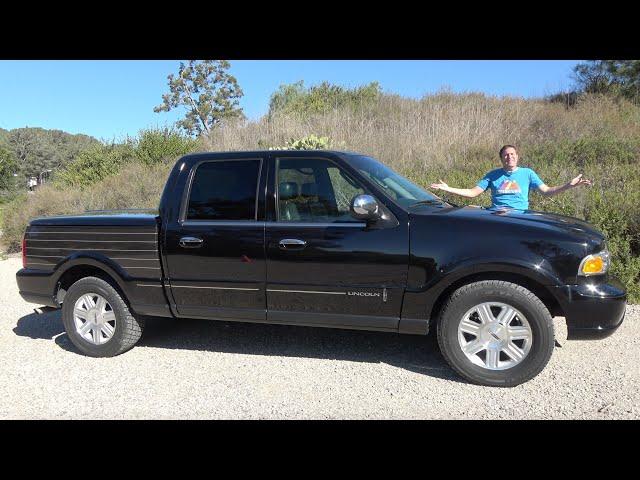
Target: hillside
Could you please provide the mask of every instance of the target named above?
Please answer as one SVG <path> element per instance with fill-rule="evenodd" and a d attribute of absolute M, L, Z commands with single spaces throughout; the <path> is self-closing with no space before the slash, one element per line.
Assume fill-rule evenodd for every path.
<path fill-rule="evenodd" d="M 535 193 L 531 195 L 531 208 L 561 213 L 585 219 L 607 234 L 609 247 L 613 255 L 613 271 L 627 286 L 632 300 L 640 302 L 640 174 L 640 107 L 604 96 L 587 95 L 572 107 L 540 100 L 442 92 L 416 100 L 385 94 L 366 104 L 331 109 L 320 113 L 273 112 L 257 121 L 229 123 L 189 149 L 219 151 L 265 149 L 313 134 L 331 138 L 330 147 L 356 151 L 374 156 L 423 186 L 441 179 L 453 187 L 471 188 L 486 171 L 499 166 L 498 149 L 506 143 L 518 145 L 521 156 L 520 165 L 534 168 L 548 185 L 562 185 L 580 172 L 595 182 L 593 188 L 582 188 L 548 198 Z M 18 200 L 15 208 L 5 213 L 4 229 L 6 243 L 15 250 L 29 218 L 39 215 L 81 211 L 86 208 L 156 207 L 170 167 L 178 154 L 165 155 L 162 161 L 139 161 L 134 151 L 127 161 L 116 162 L 118 172 L 83 188 L 73 188 L 60 184 L 46 187 L 30 197 Z M 486 193 L 473 200 L 474 204 L 489 205 L 490 199 Z M 469 203 L 458 197 L 449 197 L 456 203 Z"/>

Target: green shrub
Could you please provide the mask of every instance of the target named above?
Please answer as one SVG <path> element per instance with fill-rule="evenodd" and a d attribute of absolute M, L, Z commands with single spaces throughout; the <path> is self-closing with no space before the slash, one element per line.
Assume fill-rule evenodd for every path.
<path fill-rule="evenodd" d="M 124 165 L 132 161 L 135 157 L 134 147 L 131 142 L 121 144 L 98 145 L 90 148 L 80 153 L 77 158 L 63 169 L 55 173 L 54 178 L 55 183 L 64 187 L 84 188 L 118 172 Z"/>
<path fill-rule="evenodd" d="M 327 137 L 319 137 L 313 134 L 299 139 L 291 139 L 285 142 L 284 147 L 272 147 L 268 150 L 320 150 L 332 148 L 331 140 Z"/>
<path fill-rule="evenodd" d="M 293 84 L 283 85 L 270 97 L 269 116 L 277 113 L 305 115 L 322 113 L 341 108 L 348 108 L 355 110 L 371 104 L 377 100 L 381 94 L 379 82 L 373 82 L 365 86 L 353 88 L 346 88 L 325 82 L 305 89 L 303 80 Z"/>
<path fill-rule="evenodd" d="M 54 177 L 56 184 L 66 187 L 86 188 L 107 177 L 118 173 L 125 165 L 136 161 L 148 165 L 174 163 L 181 156 L 198 150 L 199 142 L 183 135 L 170 128 L 150 129 L 140 131 L 138 137 L 128 139 L 123 143 L 114 143 L 107 145 L 97 145 L 79 154 L 76 160 L 67 165 L 64 169 L 56 173 Z"/>
<path fill-rule="evenodd" d="M 625 191 L 606 195 L 599 190 L 594 190 L 590 196 L 590 200 L 585 211 L 585 219 L 606 235 L 607 239 L 607 245 L 612 257 L 611 273 L 619 278 L 626 286 L 630 300 L 634 302 L 640 302 L 640 254 L 638 242 L 639 233 L 637 229 L 637 224 L 632 224 L 629 220 L 629 216 L 625 211 L 625 206 L 621 200 L 628 196 Z M 636 205 L 640 194 L 635 189 Z"/>
<path fill-rule="evenodd" d="M 162 129 L 149 129 L 141 131 L 138 137 L 134 142 L 134 154 L 136 159 L 145 164 L 150 165 L 161 163 L 169 163 L 173 164 L 178 158 L 188 153 L 196 151 L 198 147 L 198 141 L 181 134 L 173 129 L 169 128 Z"/>

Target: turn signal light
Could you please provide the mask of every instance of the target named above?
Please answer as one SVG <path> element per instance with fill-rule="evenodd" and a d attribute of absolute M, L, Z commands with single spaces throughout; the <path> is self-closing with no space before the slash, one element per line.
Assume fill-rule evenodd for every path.
<path fill-rule="evenodd" d="M 600 256 L 591 259 L 586 262 L 583 267 L 583 273 L 591 274 L 598 273 L 602 272 L 604 266 L 604 262 Z"/>
<path fill-rule="evenodd" d="M 609 266 L 609 252 L 605 250 L 599 253 L 587 256 L 581 262 L 578 274 L 585 276 L 601 274 L 605 274 Z"/>

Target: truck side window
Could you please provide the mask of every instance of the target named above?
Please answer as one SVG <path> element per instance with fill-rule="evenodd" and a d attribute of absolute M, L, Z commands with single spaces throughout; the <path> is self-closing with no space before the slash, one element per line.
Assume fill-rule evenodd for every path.
<path fill-rule="evenodd" d="M 207 161 L 197 167 L 191 188 L 186 216 L 186 220 L 256 220 L 256 196 L 260 164 L 260 160 Z"/>
<path fill-rule="evenodd" d="M 278 159 L 277 177 L 278 187 L 278 217 L 280 221 L 325 223 L 344 222 L 359 222 L 350 215 L 350 206 L 351 200 L 354 196 L 365 192 L 361 186 L 331 161 L 319 159 L 284 159 Z"/>

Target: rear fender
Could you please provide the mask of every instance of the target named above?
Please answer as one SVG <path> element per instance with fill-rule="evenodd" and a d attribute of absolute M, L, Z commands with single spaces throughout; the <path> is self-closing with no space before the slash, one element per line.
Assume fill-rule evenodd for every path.
<path fill-rule="evenodd" d="M 53 286 L 54 289 L 53 294 L 56 296 L 60 281 L 64 276 L 68 272 L 72 269 L 79 266 L 91 266 L 101 270 L 115 281 L 121 292 L 127 297 L 129 296 L 129 290 L 127 283 L 131 281 L 132 277 L 116 262 L 101 254 L 74 253 L 67 258 L 55 271 Z"/>

